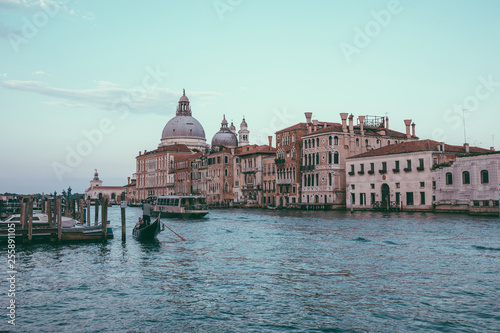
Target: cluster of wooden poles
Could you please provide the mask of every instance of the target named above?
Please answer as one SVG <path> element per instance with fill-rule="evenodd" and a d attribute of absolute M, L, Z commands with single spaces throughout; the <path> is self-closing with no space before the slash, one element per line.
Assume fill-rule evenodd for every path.
<path fill-rule="evenodd" d="M 48 220 L 48 225 L 41 228 L 33 228 L 33 198 L 25 198 L 21 201 L 20 214 L 20 218 L 21 230 L 17 230 L 24 236 L 26 234 L 28 243 L 32 241 L 34 235 L 46 235 L 55 233 L 57 227 L 57 242 L 63 240 L 62 219 L 63 216 L 72 218 L 79 221 L 83 225 L 91 226 L 90 210 L 91 204 L 91 200 L 76 199 L 66 200 L 66 205 L 63 205 L 61 196 L 55 199 L 42 199 L 40 208 L 42 213 L 47 214 Z M 99 206 L 101 206 L 101 211 L 102 239 L 106 240 L 108 236 L 107 233 L 107 217 L 108 199 L 104 198 L 101 200 L 95 200 L 95 215 L 94 226 L 99 226 Z M 124 212 L 122 212 L 122 223 L 124 219 Z M 85 240 L 82 233 L 81 240 Z M 86 212 L 84 220 L 84 208 Z M 79 240 L 78 238 L 73 240 Z"/>

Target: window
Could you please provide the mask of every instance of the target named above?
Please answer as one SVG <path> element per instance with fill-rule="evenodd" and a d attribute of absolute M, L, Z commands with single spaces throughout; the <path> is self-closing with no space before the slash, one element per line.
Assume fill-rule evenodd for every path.
<path fill-rule="evenodd" d="M 489 175 L 487 170 L 482 170 L 481 173 L 481 182 L 482 184 L 486 184 L 489 183 Z"/>
<path fill-rule="evenodd" d="M 328 155 L 328 163 L 331 164 L 332 164 L 333 161 L 332 156 L 332 152 L 330 151 Z"/>
<path fill-rule="evenodd" d="M 364 164 L 360 164 L 360 172 L 359 170 L 358 174 L 363 175 L 364 173 Z"/>
<path fill-rule="evenodd" d="M 364 193 L 360 193 L 360 204 L 361 206 L 366 205 L 366 194 Z"/>
<path fill-rule="evenodd" d="M 408 205 L 409 206 L 414 205 L 413 194 L 413 192 L 407 192 L 406 195 L 406 205 Z"/>
<path fill-rule="evenodd" d="M 316 138 L 316 147 L 319 147 L 319 138 Z"/>
<path fill-rule="evenodd" d="M 217 162 L 219 165 L 221 161 L 220 160 L 220 156 L 217 156 Z"/>
<path fill-rule="evenodd" d="M 339 144 L 339 140 L 337 136 L 335 136 L 334 139 L 334 145 L 338 145 Z"/>
<path fill-rule="evenodd" d="M 370 163 L 370 170 L 367 172 L 370 174 L 374 174 L 374 163 Z"/>
<path fill-rule="evenodd" d="M 336 152 L 334 154 L 334 164 L 339 164 L 339 154 L 340 153 Z"/>
<path fill-rule="evenodd" d="M 387 173 L 387 162 L 382 162 L 382 169 L 380 170 L 379 171 L 380 174 L 384 174 Z"/>
<path fill-rule="evenodd" d="M 228 177 L 226 176 L 228 176 L 228 171 L 226 168 L 224 171 L 224 176 Z"/>
<path fill-rule="evenodd" d="M 425 182 L 420 182 L 420 188 L 424 188 L 425 186 Z"/>
<path fill-rule="evenodd" d="M 356 147 L 359 147 L 359 138 L 356 138 Z"/>
<path fill-rule="evenodd" d="M 349 175 L 352 175 L 350 176 L 354 175 L 355 171 L 354 166 L 354 164 L 351 164 L 351 172 L 350 170 Z"/>
<path fill-rule="evenodd" d="M 462 180 L 463 184 L 470 184 L 470 173 L 468 171 L 464 171 L 462 174 Z"/>
<path fill-rule="evenodd" d="M 227 164 L 228 164 L 228 156 L 224 156 L 224 163 Z"/>
<path fill-rule="evenodd" d="M 452 185 L 453 183 L 453 176 L 451 172 L 447 172 L 445 177 L 446 179 L 446 185 Z"/>
<path fill-rule="evenodd" d="M 372 190 L 373 189 L 375 188 L 375 184 L 370 184 Z"/>
<path fill-rule="evenodd" d="M 407 167 L 403 170 L 406 172 L 410 172 L 412 169 L 411 160 L 407 160 Z"/>
<path fill-rule="evenodd" d="M 400 183 L 396 183 L 395 186 L 396 184 L 396 188 L 400 188 Z"/>
<path fill-rule="evenodd" d="M 375 197 L 375 193 L 371 193 L 371 204 L 373 205 L 374 204 L 376 200 Z"/>
<path fill-rule="evenodd" d="M 488 200 L 484 200 L 483 202 L 483 206 L 489 206 L 489 201 Z"/>
<path fill-rule="evenodd" d="M 420 203 L 421 205 L 425 205 L 425 192 L 420 192 Z"/>
<path fill-rule="evenodd" d="M 331 147 L 332 143 L 332 136 L 329 136 L 329 144 Z"/>
<path fill-rule="evenodd" d="M 319 157 L 319 153 L 316 153 L 316 165 L 319 165 L 320 162 Z"/>
<path fill-rule="evenodd" d="M 365 139 L 365 146 L 366 148 L 369 144 L 369 143 L 368 139 Z"/>
<path fill-rule="evenodd" d="M 400 192 L 396 192 L 395 195 L 396 195 L 395 202 L 399 205 L 401 200 L 400 199 Z"/>

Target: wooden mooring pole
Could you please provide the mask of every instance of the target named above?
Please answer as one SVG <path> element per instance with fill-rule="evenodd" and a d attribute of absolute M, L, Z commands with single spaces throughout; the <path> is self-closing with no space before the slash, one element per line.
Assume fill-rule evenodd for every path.
<path fill-rule="evenodd" d="M 80 217 L 79 220 L 82 225 L 84 224 L 83 211 L 84 213 L 83 204 L 84 200 L 83 199 L 79 199 L 79 213 Z"/>
<path fill-rule="evenodd" d="M 58 234 L 58 242 L 61 242 L 62 238 L 62 220 L 61 201 L 61 197 L 58 197 L 56 200 L 56 204 L 57 208 L 56 210 L 57 214 L 57 218 Z"/>
<path fill-rule="evenodd" d="M 28 241 L 31 242 L 32 240 L 33 219 L 33 199 L 29 197 L 27 210 L 28 216 Z"/>
<path fill-rule="evenodd" d="M 98 224 L 99 212 L 99 199 L 96 199 L 95 202 L 95 226 L 99 225 Z"/>
<path fill-rule="evenodd" d="M 52 210 L 51 206 L 52 202 L 52 200 L 47 200 L 47 204 L 46 213 L 48 217 L 48 222 L 49 228 L 52 228 L 53 226 Z"/>
<path fill-rule="evenodd" d="M 26 225 L 26 204 L 24 200 L 24 198 L 21 202 L 21 203 L 20 217 L 21 229 L 25 229 Z"/>
<path fill-rule="evenodd" d="M 91 203 L 90 199 L 87 199 L 86 206 L 86 210 L 87 210 L 86 214 L 86 218 L 87 226 L 90 226 L 91 225 L 91 221 L 90 214 Z"/>
<path fill-rule="evenodd" d="M 122 204 L 121 209 L 121 216 L 122 234 L 122 240 L 123 242 L 126 241 L 126 209 Z"/>
<path fill-rule="evenodd" d="M 102 227 L 103 239 L 106 240 L 107 238 L 107 217 L 108 199 L 106 198 L 104 198 L 102 202 Z"/>

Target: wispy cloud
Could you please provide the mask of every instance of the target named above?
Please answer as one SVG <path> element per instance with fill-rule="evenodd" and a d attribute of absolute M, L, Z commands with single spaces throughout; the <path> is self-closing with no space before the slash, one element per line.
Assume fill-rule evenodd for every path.
<path fill-rule="evenodd" d="M 59 105 L 74 108 L 90 107 L 105 110 L 117 110 L 118 106 L 122 107 L 126 106 L 129 111 L 137 113 L 153 113 L 164 114 L 166 110 L 173 109 L 181 95 L 180 91 L 173 91 L 163 88 L 153 88 L 148 90 L 140 88 L 122 88 L 112 82 L 106 81 L 95 81 L 98 87 L 90 89 L 68 89 L 53 87 L 39 81 L 30 81 L 9 80 L 5 81 L 0 81 L 1 88 L 31 92 L 60 99 L 55 101 L 45 102 L 45 104 L 52 105 Z M 201 102 L 211 100 L 220 95 L 215 92 L 200 91 L 196 92 L 188 92 L 189 97 L 199 99 L 201 104 Z"/>
<path fill-rule="evenodd" d="M 44 72 L 45 71 L 36 71 L 30 74 L 33 74 L 31 75 L 44 76 L 52 76 L 52 74 Z"/>
<path fill-rule="evenodd" d="M 7 77 L 7 73 L 0 73 L 0 77 Z"/>

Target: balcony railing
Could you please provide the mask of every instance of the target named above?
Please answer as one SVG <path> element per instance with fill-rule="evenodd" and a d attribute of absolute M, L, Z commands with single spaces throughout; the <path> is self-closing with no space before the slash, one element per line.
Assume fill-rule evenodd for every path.
<path fill-rule="evenodd" d="M 315 170 L 315 165 L 308 165 L 306 166 L 301 166 L 300 170 L 303 171 L 308 171 Z"/>
<path fill-rule="evenodd" d="M 412 168 L 404 168 L 404 171 L 407 172 L 411 172 L 412 170 Z"/>
<path fill-rule="evenodd" d="M 281 185 L 284 184 L 292 184 L 293 182 L 293 180 L 291 179 L 278 179 L 276 182 L 276 183 Z"/>
<path fill-rule="evenodd" d="M 350 171 L 348 174 L 351 176 L 353 176 L 355 173 L 356 172 Z"/>
<path fill-rule="evenodd" d="M 364 171 L 359 171 L 358 174 L 360 175 L 364 175 Z"/>
<path fill-rule="evenodd" d="M 393 173 L 400 173 L 400 169 L 399 168 L 395 168 L 394 170 L 393 168 Z"/>
<path fill-rule="evenodd" d="M 370 175 L 372 175 L 376 172 L 373 170 L 369 170 L 368 173 Z"/>
<path fill-rule="evenodd" d="M 417 167 L 417 171 L 422 172 L 420 171 L 424 171 L 425 168 L 422 166 L 421 167 Z"/>
<path fill-rule="evenodd" d="M 382 174 L 386 174 L 387 173 L 387 169 L 382 169 L 378 171 L 380 172 L 378 173 Z"/>
<path fill-rule="evenodd" d="M 275 162 L 276 165 L 283 164 L 285 163 L 285 159 L 283 158 L 277 158 L 276 157 Z"/>
<path fill-rule="evenodd" d="M 258 168 L 256 167 L 251 167 L 247 168 L 242 168 L 242 173 L 250 173 L 257 172 L 258 170 Z"/>

